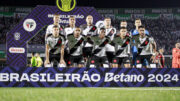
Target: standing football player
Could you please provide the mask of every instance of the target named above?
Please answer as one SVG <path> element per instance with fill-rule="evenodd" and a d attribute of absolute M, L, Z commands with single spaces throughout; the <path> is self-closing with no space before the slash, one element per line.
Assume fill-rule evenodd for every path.
<path fill-rule="evenodd" d="M 122 20 L 120 23 L 120 28 L 123 27 L 127 28 L 128 24 L 127 26 L 127 21 L 126 20 Z M 131 37 L 131 32 L 130 34 L 127 30 L 126 36 Z M 120 36 L 120 31 L 118 31 L 116 35 L 116 36 Z"/>
<path fill-rule="evenodd" d="M 138 29 L 140 25 L 141 27 L 142 24 L 141 19 L 136 19 L 135 22 L 135 24 L 134 24 L 136 28 L 133 30 L 131 30 L 131 34 L 132 38 L 135 39 L 137 37 L 138 37 L 139 33 Z M 133 67 L 136 67 L 136 59 L 138 54 L 137 53 L 138 51 L 136 46 L 132 45 L 132 56 L 133 54 L 132 63 Z M 145 34 L 148 35 L 149 35 L 149 33 L 146 29 L 145 31 Z M 134 39 L 133 42 L 134 44 L 135 42 L 135 41 Z M 155 45 L 155 47 L 156 47 L 156 46 Z"/>
<path fill-rule="evenodd" d="M 89 15 L 86 17 L 86 20 L 87 24 L 86 25 L 82 25 L 81 27 L 83 30 L 83 32 L 82 33 L 85 38 L 85 42 L 83 50 L 83 54 L 85 58 L 85 61 L 87 65 L 85 66 L 89 67 L 89 58 L 91 57 L 92 53 L 93 46 L 93 42 L 91 38 L 91 36 L 95 35 L 96 33 L 97 35 L 97 28 L 94 24 L 93 26 L 93 16 Z"/>
<path fill-rule="evenodd" d="M 127 28 L 127 21 L 126 20 L 122 20 L 120 23 L 120 27 L 124 27 Z"/>
<path fill-rule="evenodd" d="M 70 16 L 69 19 L 69 25 L 66 26 L 64 30 L 64 31 L 66 38 L 69 34 L 73 34 L 73 33 L 76 28 L 75 23 L 76 25 L 76 20 L 74 16 Z"/>
<path fill-rule="evenodd" d="M 127 34 L 127 28 L 125 27 L 121 27 L 120 30 L 120 36 L 116 36 L 113 41 L 115 44 L 115 58 L 113 60 L 113 68 L 117 68 L 118 67 L 120 68 L 122 64 L 123 64 L 125 68 L 130 68 L 130 46 L 131 38 L 125 34 Z"/>
<path fill-rule="evenodd" d="M 58 26 L 60 31 L 59 31 L 62 36 L 64 33 L 63 29 L 65 28 L 61 25 L 60 24 L 60 15 L 58 14 L 54 14 L 53 19 L 54 23 L 49 25 L 46 30 L 45 40 L 49 37 L 47 36 L 51 36 L 53 32 L 53 26 Z"/>
<path fill-rule="evenodd" d="M 63 37 L 59 35 L 59 26 L 55 26 L 57 25 L 53 26 L 53 34 L 47 38 L 46 49 L 46 55 L 45 66 L 51 64 L 51 66 L 53 66 L 54 68 L 55 64 L 56 63 L 57 63 L 66 65 L 64 59 L 64 39 Z M 59 64 L 56 64 L 57 65 Z"/>
<path fill-rule="evenodd" d="M 80 68 L 84 66 L 84 62 L 82 54 L 82 50 L 84 41 L 84 37 L 81 35 L 81 31 L 80 27 L 76 27 L 76 28 L 73 34 L 69 34 L 67 37 L 68 41 L 69 55 L 70 55 L 69 58 L 68 65 L 69 63 L 70 67 L 78 67 Z"/>
<path fill-rule="evenodd" d="M 76 20 L 74 16 L 70 16 L 69 19 L 69 25 L 66 26 L 64 30 L 65 38 L 66 39 L 65 42 L 65 54 L 64 52 L 65 56 L 64 58 L 67 65 L 68 67 L 69 65 L 68 63 L 69 59 L 69 55 L 68 50 L 69 52 L 68 43 L 67 36 L 69 35 L 73 35 L 74 32 L 76 28 L 75 26 L 76 22 Z"/>
<path fill-rule="evenodd" d="M 154 53 L 156 52 L 156 47 L 152 47 L 156 44 L 153 38 L 145 34 L 145 27 L 143 26 L 139 26 L 138 31 L 139 34 L 138 37 L 134 38 L 135 42 L 135 46 L 137 47 L 138 51 L 137 55 L 140 60 L 140 63 L 146 68 L 148 68 L 150 63 L 152 62 L 150 61 L 153 54 Z"/>
<path fill-rule="evenodd" d="M 105 18 L 104 20 L 104 24 L 106 31 L 106 35 L 110 40 L 111 41 L 113 40 L 116 33 L 116 28 L 114 28 L 111 24 L 111 18 Z M 115 48 L 113 42 L 109 42 L 110 43 L 106 45 L 106 52 L 108 60 L 110 64 L 111 67 L 112 65 L 112 61 L 114 57 Z"/>

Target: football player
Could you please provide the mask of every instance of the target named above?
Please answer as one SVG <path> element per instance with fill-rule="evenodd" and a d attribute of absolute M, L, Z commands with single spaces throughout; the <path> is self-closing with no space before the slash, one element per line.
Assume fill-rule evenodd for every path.
<path fill-rule="evenodd" d="M 66 26 L 64 30 L 65 40 L 66 38 L 65 43 L 65 54 L 64 52 L 65 56 L 64 58 L 66 63 L 69 67 L 68 60 L 69 62 L 69 55 L 68 50 L 69 52 L 68 43 L 67 36 L 70 35 L 72 35 L 74 32 L 76 28 L 75 26 L 76 22 L 76 20 L 74 16 L 70 16 L 69 19 L 69 25 Z"/>
<path fill-rule="evenodd" d="M 64 32 L 66 37 L 70 34 L 72 34 L 76 28 L 75 23 L 76 25 L 76 20 L 74 16 L 70 16 L 69 19 L 69 25 L 68 25 L 65 27 Z"/>
<path fill-rule="evenodd" d="M 136 19 L 135 22 L 135 24 L 134 24 L 136 28 L 137 29 L 131 30 L 131 35 L 133 38 L 134 39 L 137 37 L 138 37 L 139 33 L 138 29 L 140 25 L 141 27 L 142 24 L 141 19 Z M 132 62 L 133 67 L 136 67 L 136 59 L 138 54 L 137 53 L 138 51 L 136 46 L 132 45 L 132 53 L 133 57 Z M 148 35 L 149 35 L 149 32 L 146 30 L 145 29 L 145 34 Z M 133 39 L 133 43 L 135 43 L 135 39 L 134 41 Z M 156 46 L 155 45 L 155 47 L 156 47 Z"/>
<path fill-rule="evenodd" d="M 69 34 L 67 37 L 68 41 L 69 55 L 70 55 L 69 58 L 68 65 L 69 63 L 70 67 L 78 67 L 80 68 L 84 66 L 84 62 L 82 54 L 82 50 L 84 41 L 84 37 L 81 35 L 81 31 L 80 27 L 76 27 L 76 28 L 73 34 Z"/>
<path fill-rule="evenodd" d="M 55 63 L 57 63 L 66 65 L 64 61 L 64 39 L 63 37 L 59 35 L 59 26 L 54 25 L 53 28 L 53 34 L 47 38 L 46 49 L 46 55 L 45 66 L 51 64 L 51 66 L 54 66 L 52 67 L 59 65 Z"/>
<path fill-rule="evenodd" d="M 140 60 L 140 63 L 146 68 L 148 68 L 150 63 L 151 63 L 151 59 L 154 52 L 155 54 L 156 50 L 156 47 L 152 47 L 156 44 L 152 36 L 151 38 L 149 35 L 145 34 L 146 31 L 144 26 L 139 26 L 138 31 L 139 34 L 138 37 L 134 37 L 133 41 L 134 39 L 135 41 L 135 46 L 136 46 L 138 51 L 137 55 Z"/>
<path fill-rule="evenodd" d="M 126 27 L 121 27 L 120 30 L 120 36 L 116 36 L 113 41 L 115 45 L 115 58 L 113 60 L 113 68 L 117 68 L 118 67 L 120 68 L 123 63 L 124 65 L 124 67 L 129 68 L 130 66 L 130 45 L 131 39 L 130 37 L 125 34 L 127 34 L 127 30 Z"/>
<path fill-rule="evenodd" d="M 53 19 L 54 23 L 49 25 L 46 30 L 45 41 L 48 37 L 48 36 L 52 35 L 53 31 L 53 27 L 54 25 L 58 26 L 60 31 L 59 31 L 62 36 L 64 33 L 63 29 L 65 28 L 61 25 L 60 24 L 60 15 L 58 14 L 54 14 Z"/>
<path fill-rule="evenodd" d="M 127 28 L 127 21 L 126 20 L 122 20 L 120 23 L 120 28 L 123 27 Z M 131 33 L 130 33 L 127 31 L 126 35 L 131 37 Z M 120 32 L 118 31 L 116 35 L 116 36 L 120 36 Z"/>
<path fill-rule="evenodd" d="M 127 21 L 123 20 L 120 22 L 120 27 L 124 27 L 127 28 Z"/>
<path fill-rule="evenodd" d="M 102 67 L 107 68 L 109 67 L 109 63 L 106 55 L 106 45 L 108 44 L 109 40 L 109 38 L 104 36 L 106 35 L 106 29 L 104 28 L 100 28 L 99 32 L 100 33 L 92 37 L 92 39 L 94 43 L 93 52 L 93 56 L 90 63 L 90 67 L 97 67 L 95 68 Z"/>
<path fill-rule="evenodd" d="M 116 28 L 114 28 L 111 24 L 111 18 L 105 18 L 104 21 L 104 26 L 106 30 L 105 33 L 106 31 L 106 35 L 110 40 L 111 41 L 113 40 L 116 33 Z M 115 48 L 113 43 L 111 42 L 108 42 L 110 43 L 106 45 L 106 52 L 108 60 L 110 64 L 111 67 L 112 61 L 114 57 Z"/>
<path fill-rule="evenodd" d="M 96 34 L 97 34 L 97 28 L 94 24 L 93 26 L 93 16 L 89 15 L 86 17 L 86 22 L 87 24 L 86 25 L 82 25 L 81 27 L 83 31 L 82 33 L 85 38 L 85 42 L 83 50 L 83 54 L 85 58 L 86 63 L 87 65 L 85 66 L 89 67 L 89 61 L 88 61 L 92 54 L 93 44 L 91 37 L 92 36 Z"/>

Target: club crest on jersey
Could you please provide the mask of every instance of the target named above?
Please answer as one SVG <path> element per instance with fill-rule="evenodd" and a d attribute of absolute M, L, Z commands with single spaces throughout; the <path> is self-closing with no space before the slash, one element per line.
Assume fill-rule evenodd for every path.
<path fill-rule="evenodd" d="M 110 33 L 113 34 L 115 32 L 113 28 Z"/>
<path fill-rule="evenodd" d="M 56 0 L 56 4 L 58 8 L 62 11 L 67 12 L 71 11 L 75 8 L 76 4 L 76 0 Z"/>

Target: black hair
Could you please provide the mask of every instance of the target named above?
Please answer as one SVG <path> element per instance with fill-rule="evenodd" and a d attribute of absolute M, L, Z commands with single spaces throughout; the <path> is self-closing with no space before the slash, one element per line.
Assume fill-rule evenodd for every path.
<path fill-rule="evenodd" d="M 55 25 L 54 24 L 53 28 L 59 28 L 59 26 Z"/>
<path fill-rule="evenodd" d="M 128 22 L 126 20 L 122 20 L 121 22 Z"/>
<path fill-rule="evenodd" d="M 142 25 L 138 27 L 138 29 L 143 28 L 144 28 L 146 27 Z"/>
<path fill-rule="evenodd" d="M 135 21 L 138 20 L 142 21 L 141 20 L 140 18 L 136 18 Z"/>
<path fill-rule="evenodd" d="M 33 51 L 32 53 L 33 57 L 35 54 Z"/>
<path fill-rule="evenodd" d="M 103 27 L 101 28 L 99 29 L 101 30 L 105 30 L 105 28 Z"/>
<path fill-rule="evenodd" d="M 120 27 L 120 31 L 122 29 L 128 29 L 125 27 Z"/>
<path fill-rule="evenodd" d="M 55 13 L 54 16 L 59 16 L 59 14 L 57 13 Z"/>

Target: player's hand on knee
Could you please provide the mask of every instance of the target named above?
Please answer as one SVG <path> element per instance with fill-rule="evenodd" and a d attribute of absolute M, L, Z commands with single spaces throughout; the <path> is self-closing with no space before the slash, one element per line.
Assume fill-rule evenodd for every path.
<path fill-rule="evenodd" d="M 45 65 L 50 64 L 49 60 L 45 60 L 45 64 L 44 62 Z"/>

